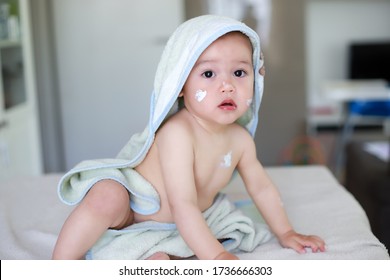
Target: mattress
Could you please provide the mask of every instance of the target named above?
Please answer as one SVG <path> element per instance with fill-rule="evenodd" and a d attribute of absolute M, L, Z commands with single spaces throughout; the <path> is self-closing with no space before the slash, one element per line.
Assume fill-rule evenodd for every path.
<path fill-rule="evenodd" d="M 323 166 L 293 166 L 289 167 L 268 167 L 266 170 L 280 191 L 284 205 L 292 224 L 296 231 L 306 234 L 314 234 L 323 238 L 326 243 L 326 252 L 313 253 L 309 250 L 304 254 L 299 254 L 293 250 L 281 247 L 276 238 L 272 238 L 269 242 L 258 247 L 251 253 L 238 252 L 239 259 L 279 260 L 304 259 L 344 259 L 348 260 L 359 259 L 367 260 L 371 259 L 384 260 L 389 259 L 388 251 L 382 243 L 372 234 L 366 214 L 354 197 L 342 186 L 338 182 L 328 169 Z M 0 259 L 42 260 L 50 259 L 56 240 L 62 225 L 73 208 L 61 203 L 57 195 L 57 186 L 62 174 L 47 174 L 42 176 L 17 178 L 0 184 Z M 257 211 L 246 193 L 242 180 L 238 175 L 230 183 L 224 191 L 234 201 L 250 216 L 255 220 L 259 218 Z"/>

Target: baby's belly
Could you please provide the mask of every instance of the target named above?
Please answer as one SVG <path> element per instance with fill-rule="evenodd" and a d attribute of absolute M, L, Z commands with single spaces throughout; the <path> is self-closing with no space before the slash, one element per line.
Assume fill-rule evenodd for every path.
<path fill-rule="evenodd" d="M 137 223 L 147 221 L 154 221 L 164 223 L 174 223 L 174 219 L 165 192 L 160 191 L 156 188 L 160 195 L 160 210 L 154 214 L 150 215 L 143 215 L 139 213 L 134 212 L 134 222 Z M 200 211 L 203 212 L 209 208 L 213 203 L 215 197 L 217 193 L 213 194 L 210 194 L 204 197 L 198 197 L 198 206 Z"/>
<path fill-rule="evenodd" d="M 152 215 L 143 215 L 138 213 L 134 213 L 134 220 L 136 223 L 140 222 L 153 220 L 153 221 L 165 223 L 173 223 L 174 219 L 171 210 L 161 170 L 157 160 L 150 160 L 155 155 L 152 152 L 147 159 L 135 168 L 157 191 L 160 197 L 160 210 Z M 231 175 L 229 173 L 214 179 L 210 174 L 202 175 L 206 178 L 213 178 L 208 180 L 199 180 L 197 181 L 203 181 L 196 186 L 198 208 L 202 213 L 211 206 L 217 194 L 226 184 L 229 180 Z"/>
<path fill-rule="evenodd" d="M 154 214 L 148 215 L 143 215 L 139 213 L 134 212 L 134 223 L 138 223 L 146 221 L 154 221 L 162 223 L 173 223 L 174 221 L 173 216 L 170 210 L 170 208 L 166 201 L 162 201 L 161 205 L 160 206 L 160 210 Z"/>

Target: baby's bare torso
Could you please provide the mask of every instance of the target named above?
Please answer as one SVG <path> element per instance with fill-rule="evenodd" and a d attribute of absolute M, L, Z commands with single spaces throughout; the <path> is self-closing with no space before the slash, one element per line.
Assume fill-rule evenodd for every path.
<path fill-rule="evenodd" d="M 234 124 L 228 127 L 223 133 L 217 136 L 211 135 L 194 124 L 193 152 L 194 156 L 193 171 L 197 196 L 197 201 L 200 211 L 204 211 L 211 206 L 216 195 L 228 184 L 242 154 L 242 145 L 239 134 L 246 133 L 243 128 L 238 125 Z M 160 163 L 158 146 L 154 143 L 143 162 L 135 168 L 142 176 L 152 184 L 160 195 L 161 207 L 157 213 L 146 216 L 134 212 L 135 222 L 140 222 L 148 220 L 152 220 L 160 222 L 173 222 L 173 219 L 168 200 L 162 169 Z M 175 176 L 174 173 L 169 176 Z"/>

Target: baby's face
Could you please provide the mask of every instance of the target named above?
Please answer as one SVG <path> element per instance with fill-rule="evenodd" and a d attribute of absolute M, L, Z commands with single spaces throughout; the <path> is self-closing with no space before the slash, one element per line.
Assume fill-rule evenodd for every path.
<path fill-rule="evenodd" d="M 180 95 L 184 97 L 185 106 L 190 113 L 201 119 L 208 121 L 216 122 L 220 124 L 229 124 L 234 122 L 243 115 L 251 104 L 253 96 L 254 76 L 252 57 L 252 47 L 248 38 L 244 35 L 238 32 L 232 32 L 221 37 L 211 44 L 200 56 L 192 70 L 186 82 Z"/>

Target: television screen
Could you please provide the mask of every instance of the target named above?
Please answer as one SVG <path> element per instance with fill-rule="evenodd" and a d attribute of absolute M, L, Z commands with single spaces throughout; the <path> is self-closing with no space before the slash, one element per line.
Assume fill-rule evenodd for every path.
<path fill-rule="evenodd" d="M 368 42 L 354 43 L 350 45 L 349 54 L 349 79 L 385 79 L 390 85 L 390 41 L 386 42 Z"/>

